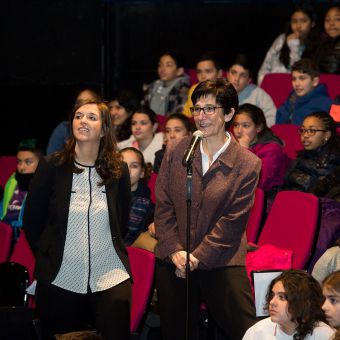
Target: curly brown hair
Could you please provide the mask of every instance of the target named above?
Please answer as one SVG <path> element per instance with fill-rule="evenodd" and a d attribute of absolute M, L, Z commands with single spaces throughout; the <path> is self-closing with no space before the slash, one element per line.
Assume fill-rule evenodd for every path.
<path fill-rule="evenodd" d="M 70 118 L 70 126 L 72 127 L 72 123 L 76 112 L 83 106 L 89 104 L 95 104 L 97 107 L 101 115 L 103 136 L 101 139 L 97 158 L 95 162 L 95 167 L 97 172 L 102 179 L 99 185 L 104 185 L 112 183 L 113 180 L 119 178 L 121 175 L 121 168 L 122 158 L 118 151 L 116 142 L 112 126 L 111 118 L 108 107 L 105 103 L 91 100 L 82 102 L 75 106 Z M 72 165 L 72 171 L 75 173 L 79 173 L 84 170 L 78 168 L 75 163 L 75 151 L 76 141 L 71 127 L 70 136 L 65 145 L 63 150 L 57 153 L 56 154 L 56 161 L 58 165 L 69 163 Z"/>
<path fill-rule="evenodd" d="M 269 310 L 269 304 L 272 298 L 272 291 L 273 287 L 276 283 L 281 281 L 284 287 L 288 304 L 288 311 L 292 317 L 292 321 L 297 323 L 296 332 L 293 337 L 294 340 L 303 340 L 308 334 L 312 334 L 313 330 L 319 321 L 324 321 L 325 319 L 324 314 L 321 308 L 324 299 L 320 285 L 311 275 L 304 271 L 300 270 L 289 270 L 282 273 L 270 283 L 266 297 L 266 304 L 265 308 Z"/>

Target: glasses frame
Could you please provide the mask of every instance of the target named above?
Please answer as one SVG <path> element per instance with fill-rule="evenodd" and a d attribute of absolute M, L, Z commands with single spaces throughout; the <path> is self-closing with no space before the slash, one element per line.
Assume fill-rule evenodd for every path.
<path fill-rule="evenodd" d="M 316 135 L 317 132 L 327 132 L 327 130 L 321 129 L 307 129 L 300 127 L 297 130 L 298 134 L 300 135 L 304 135 L 306 132 L 308 136 L 312 136 Z"/>
<path fill-rule="evenodd" d="M 195 107 L 190 107 L 190 111 L 193 116 L 199 116 L 202 110 L 203 110 L 204 114 L 208 116 L 212 115 L 214 114 L 216 109 L 219 108 L 224 108 L 220 106 L 216 106 L 210 105 L 212 106 L 208 105 L 210 106 L 200 107 L 199 106 L 199 110 L 198 114 L 194 112 Z M 209 113 L 206 112 L 207 108 L 213 108 L 213 112 L 209 112 Z M 198 109 L 198 107 L 195 108 Z"/>

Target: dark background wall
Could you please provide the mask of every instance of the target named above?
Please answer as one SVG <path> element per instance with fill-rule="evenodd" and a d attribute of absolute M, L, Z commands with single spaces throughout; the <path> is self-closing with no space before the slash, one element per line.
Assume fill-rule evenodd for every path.
<path fill-rule="evenodd" d="M 252 58 L 255 68 L 259 67 L 267 50 L 277 35 L 284 31 L 285 25 L 295 1 L 224 0 L 208 1 L 201 0 L 193 1 L 145 1 L 49 0 L 9 0 L 2 3 L 2 11 L 0 15 L 2 36 L 0 67 L 1 115 L 0 155 L 15 154 L 16 145 L 21 139 L 29 137 L 39 137 L 45 145 L 53 129 L 66 115 L 73 103 L 75 90 L 80 86 L 85 85 L 98 88 L 108 100 L 119 88 L 128 88 L 134 90 L 140 97 L 143 82 L 149 82 L 157 77 L 156 67 L 159 56 L 165 49 L 172 48 L 181 50 L 185 55 L 188 67 L 194 67 L 194 59 L 205 50 L 216 50 L 221 54 L 226 67 L 236 53 L 245 52 Z M 316 1 L 315 5 L 321 23 L 327 5 L 327 1 Z M 6 131 L 11 137 L 3 137 Z"/>

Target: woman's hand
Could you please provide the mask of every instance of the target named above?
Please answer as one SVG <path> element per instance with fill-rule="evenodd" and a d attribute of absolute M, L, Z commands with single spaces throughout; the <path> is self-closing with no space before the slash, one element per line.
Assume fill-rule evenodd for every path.
<path fill-rule="evenodd" d="M 249 136 L 245 134 L 241 134 L 243 135 L 237 139 L 240 145 L 246 148 L 250 148 L 249 147 L 251 141 Z"/>
<path fill-rule="evenodd" d="M 170 258 L 176 267 L 180 272 L 185 273 L 186 266 L 186 262 L 187 252 L 183 250 L 179 251 L 178 251 L 170 255 Z M 189 259 L 190 271 L 197 269 L 199 262 L 200 261 L 196 258 L 190 253 L 189 255 Z"/>

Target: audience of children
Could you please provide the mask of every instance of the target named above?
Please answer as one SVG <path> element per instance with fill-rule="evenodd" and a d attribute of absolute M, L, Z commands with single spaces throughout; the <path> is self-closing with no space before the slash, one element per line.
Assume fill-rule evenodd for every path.
<path fill-rule="evenodd" d="M 275 123 L 276 112 L 276 108 L 274 103 L 270 95 L 261 88 L 252 83 L 253 77 L 253 73 L 248 59 L 245 54 L 238 54 L 229 68 L 227 75 L 228 81 L 233 85 L 236 90 L 238 94 L 239 104 L 249 103 L 257 106 L 261 108 L 264 113 L 267 122 L 267 126 L 270 127 Z"/>
<path fill-rule="evenodd" d="M 129 139 L 122 141 L 118 144 L 118 148 L 121 149 L 128 147 L 134 147 L 140 150 L 143 154 L 146 163 L 151 163 L 153 167 L 155 156 L 155 152 L 162 148 L 164 137 L 163 132 L 156 132 L 158 128 L 158 124 L 157 117 L 155 113 L 152 109 L 145 107 L 138 109 L 132 114 L 131 121 L 131 130 L 132 134 Z"/>
<path fill-rule="evenodd" d="M 285 102 L 278 108 L 276 116 L 276 124 L 287 124 L 291 123 L 297 125 L 301 125 L 304 117 L 313 112 L 328 112 L 332 104 L 332 99 L 327 95 L 327 90 L 324 85 L 319 83 L 319 71 L 317 65 L 309 59 L 301 59 L 292 66 L 292 82 L 293 90 Z"/>
<path fill-rule="evenodd" d="M 208 51 L 201 55 L 196 62 L 196 74 L 198 81 L 198 83 L 192 85 L 189 90 L 188 94 L 188 98 L 184 106 L 183 110 L 183 114 L 191 118 L 190 108 L 194 105 L 192 103 L 191 96 L 194 90 L 200 82 L 207 80 L 214 80 L 223 76 L 223 70 L 222 65 L 216 52 L 212 51 Z"/>
<path fill-rule="evenodd" d="M 326 36 L 320 45 L 316 57 L 316 62 L 318 63 L 321 73 L 329 73 L 340 74 L 340 4 L 333 4 L 328 10 L 325 16 L 324 23 L 324 27 Z"/>
<path fill-rule="evenodd" d="M 173 50 L 169 50 L 160 57 L 158 65 L 158 73 L 159 79 L 153 82 L 149 85 L 144 84 L 143 89 L 144 93 L 144 98 L 143 105 L 148 106 L 159 115 L 166 116 L 172 113 L 181 112 L 183 111 L 183 107 L 188 97 L 188 91 L 190 84 L 190 80 L 187 74 L 184 73 L 184 60 L 180 52 Z"/>
<path fill-rule="evenodd" d="M 336 329 L 336 333 L 330 340 L 340 340 L 340 271 L 338 270 L 331 274 L 324 280 L 322 285 L 323 287 L 323 293 L 325 300 L 322 308 L 325 314 L 327 322 Z"/>
<path fill-rule="evenodd" d="M 297 4 L 292 13 L 289 24 L 285 33 L 281 34 L 277 37 L 268 51 L 258 73 L 258 85 L 260 86 L 265 75 L 269 73 L 289 73 L 292 65 L 303 57 L 311 57 L 317 49 L 317 45 L 320 39 L 318 31 L 316 27 L 316 15 L 314 10 L 307 2 L 302 4 Z"/>
<path fill-rule="evenodd" d="M 120 150 L 123 160 L 127 165 L 130 173 L 131 189 L 131 207 L 128 224 L 128 231 L 124 238 L 124 241 L 127 246 L 131 245 L 138 237 L 141 233 L 147 230 L 149 223 L 153 221 L 153 214 L 154 206 L 150 198 L 150 190 L 146 183 L 150 175 L 151 167 L 146 166 L 142 152 L 135 148 L 131 147 L 128 147 Z"/>
<path fill-rule="evenodd" d="M 63 121 L 59 124 L 57 126 L 52 133 L 50 137 L 48 142 L 46 154 L 48 155 L 54 152 L 62 150 L 66 141 L 70 136 L 70 123 L 67 117 L 67 120 Z M 85 89 L 80 90 L 77 95 L 72 110 L 80 103 L 85 102 L 89 100 L 100 101 L 101 97 L 97 92 L 92 89 L 88 88 L 83 88 Z"/>
<path fill-rule="evenodd" d="M 131 134 L 131 128 L 130 130 L 131 122 L 131 116 L 134 111 L 138 108 L 138 100 L 135 94 L 128 90 L 121 90 L 108 104 L 116 138 L 117 142 L 125 140 L 129 138 Z"/>
<path fill-rule="evenodd" d="M 266 298 L 266 309 L 268 310 L 270 317 L 263 319 L 247 330 L 242 340 L 270 340 L 275 339 L 296 340 L 300 339 L 309 340 L 330 340 L 334 333 L 334 330 L 324 322 L 325 317 L 321 307 L 324 299 L 320 285 L 312 276 L 304 271 L 296 270 L 288 270 L 281 274 L 270 283 Z"/>
<path fill-rule="evenodd" d="M 268 128 L 263 111 L 257 106 L 250 104 L 242 104 L 233 119 L 233 131 L 234 135 L 242 146 L 248 148 L 260 158 L 262 162 L 262 165 L 259 182 L 258 186 L 265 191 L 269 191 L 273 186 L 282 186 L 284 176 L 288 163 L 287 157 L 283 150 L 283 142 Z"/>
<path fill-rule="evenodd" d="M 21 141 L 17 147 L 17 167 L 16 172 L 11 175 L 7 181 L 4 190 L 4 194 L 2 204 L 2 213 L 1 220 L 12 226 L 14 229 L 14 234 L 15 240 L 19 235 L 20 229 L 22 226 L 22 217 L 29 184 L 34 174 L 40 159 L 43 156 L 44 152 L 42 147 L 37 139 L 26 139 Z"/>
<path fill-rule="evenodd" d="M 328 275 L 336 271 L 340 270 L 340 239 L 338 239 L 334 246 L 326 250 L 324 254 L 323 254 L 315 264 L 312 272 L 312 276 L 321 283 Z M 339 300 L 339 304 L 340 306 L 340 302 Z"/>

